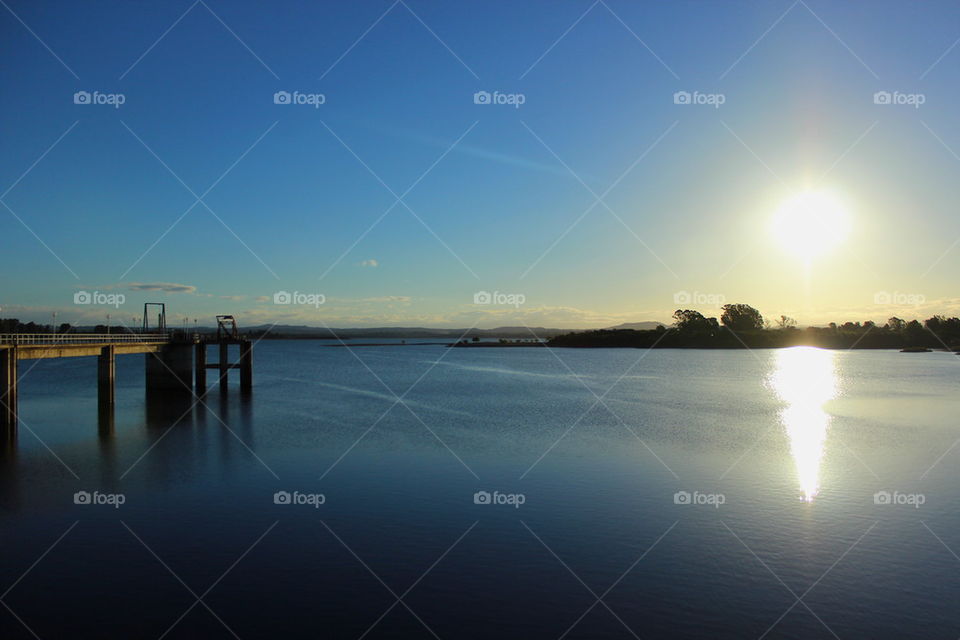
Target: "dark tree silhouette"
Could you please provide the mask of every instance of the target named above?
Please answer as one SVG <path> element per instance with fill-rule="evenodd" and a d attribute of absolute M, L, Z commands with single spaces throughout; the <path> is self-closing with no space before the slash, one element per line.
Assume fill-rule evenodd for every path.
<path fill-rule="evenodd" d="M 795 328 L 797 324 L 796 320 L 790 317 L 783 315 L 782 314 L 777 322 L 778 329 L 782 329 Z"/>
<path fill-rule="evenodd" d="M 895 317 L 888 318 L 887 325 L 886 325 L 888 330 L 899 333 L 903 331 L 906 325 L 905 321 L 899 318 Z"/>
<path fill-rule="evenodd" d="M 700 312 L 693 310 L 681 310 L 679 309 L 674 312 L 673 316 L 677 330 L 681 333 L 688 334 L 711 334 L 716 332 L 719 327 L 716 318 L 705 318 Z"/>
<path fill-rule="evenodd" d="M 747 331 L 760 330 L 764 328 L 764 324 L 763 317 L 757 309 L 745 304 L 728 304 L 723 306 L 723 312 L 721 316 L 721 321 L 724 326 L 734 331 Z"/>

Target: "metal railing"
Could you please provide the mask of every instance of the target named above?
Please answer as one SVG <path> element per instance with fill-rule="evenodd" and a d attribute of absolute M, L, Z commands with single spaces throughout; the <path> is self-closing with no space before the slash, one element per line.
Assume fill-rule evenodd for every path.
<path fill-rule="evenodd" d="M 12 334 L 0 334 L 0 344 L 19 345 L 66 345 L 115 343 L 128 344 L 148 343 L 149 344 L 166 343 L 170 341 L 170 335 L 161 333 L 155 334 L 123 333 L 107 334 L 73 333 L 51 334 L 52 333 L 40 334 L 16 333 Z"/>

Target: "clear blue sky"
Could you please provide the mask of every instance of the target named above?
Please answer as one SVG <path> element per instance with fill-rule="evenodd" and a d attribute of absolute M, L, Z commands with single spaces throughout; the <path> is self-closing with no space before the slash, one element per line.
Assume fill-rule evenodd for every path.
<path fill-rule="evenodd" d="M 678 305 L 716 315 L 715 300 L 753 303 L 768 317 L 786 313 L 807 322 L 960 312 L 953 277 L 960 265 L 957 195 L 960 173 L 960 82 L 960 5 L 950 2 L 760 2 L 310 2 L 90 3 L 5 0 L 1 13 L 0 194 L 0 316 L 47 321 L 102 321 L 107 312 L 130 323 L 144 300 L 166 301 L 174 318 L 236 312 L 242 324 L 491 326 L 517 324 L 575 327 L 667 319 Z M 767 224 L 782 202 L 803 189 L 825 189 L 841 198 L 852 230 L 843 242 L 807 266 L 772 241 Z M 121 308 L 73 304 L 76 291 L 123 293 Z M 273 304 L 277 291 L 324 294 L 323 306 Z M 522 306 L 472 304 L 477 291 L 523 294 Z M 322 106 L 274 104 L 276 91 L 324 94 Z M 123 94 L 122 106 L 73 103 L 77 91 Z M 676 91 L 723 95 L 722 106 L 674 104 Z M 875 91 L 923 95 L 923 105 L 874 104 Z M 523 94 L 523 105 L 473 103 L 477 91 Z M 603 201 L 579 220 L 595 199 L 632 166 Z M 396 197 L 402 194 L 421 180 L 375 225 Z"/>

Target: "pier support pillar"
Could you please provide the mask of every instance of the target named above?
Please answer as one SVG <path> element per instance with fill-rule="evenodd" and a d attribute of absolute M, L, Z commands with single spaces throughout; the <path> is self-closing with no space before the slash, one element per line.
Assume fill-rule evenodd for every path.
<path fill-rule="evenodd" d="M 18 400 L 17 390 L 18 372 L 17 364 L 18 354 L 16 345 L 0 349 L 0 427 L 4 440 L 9 441 L 15 440 L 17 432 L 18 422 L 17 404 Z"/>
<path fill-rule="evenodd" d="M 241 393 L 248 394 L 252 391 L 252 344 L 249 340 L 245 340 L 240 343 L 240 383 Z"/>
<path fill-rule="evenodd" d="M 225 342 L 219 342 L 219 384 L 221 388 L 221 391 L 225 391 L 228 383 L 228 374 L 230 365 L 228 359 L 229 348 L 229 343 Z"/>
<path fill-rule="evenodd" d="M 115 403 L 115 347 L 112 345 L 101 347 L 101 352 L 98 358 L 98 407 L 101 414 L 108 411 L 112 412 L 112 409 Z"/>
<path fill-rule="evenodd" d="M 193 364 L 193 344 L 167 344 L 158 352 L 145 354 L 146 376 L 146 385 L 148 390 L 158 390 L 182 392 L 192 392 Z"/>
<path fill-rule="evenodd" d="M 195 344 L 195 393 L 197 397 L 202 397 L 206 392 L 206 353 L 207 349 L 205 343 L 201 341 Z"/>

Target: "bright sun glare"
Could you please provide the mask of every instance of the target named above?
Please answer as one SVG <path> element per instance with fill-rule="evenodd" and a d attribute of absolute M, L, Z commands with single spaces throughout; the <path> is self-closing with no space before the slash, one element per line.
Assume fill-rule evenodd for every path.
<path fill-rule="evenodd" d="M 827 252 L 843 242 L 850 230 L 850 216 L 844 204 L 833 194 L 822 191 L 806 191 L 792 196 L 779 207 L 774 216 L 772 227 L 773 234 L 783 248 L 800 258 L 808 260 Z"/>

